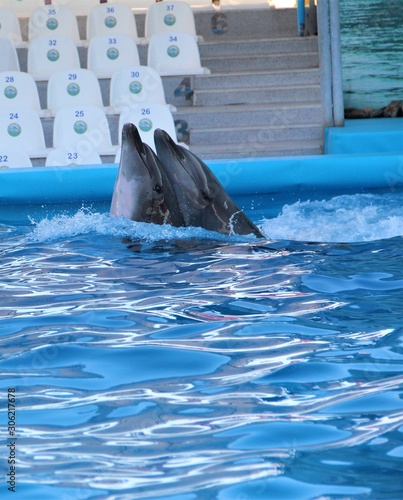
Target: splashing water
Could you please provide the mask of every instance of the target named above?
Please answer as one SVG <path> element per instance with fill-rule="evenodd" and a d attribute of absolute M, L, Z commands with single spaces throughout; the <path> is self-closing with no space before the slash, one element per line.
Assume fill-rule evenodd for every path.
<path fill-rule="evenodd" d="M 362 194 L 360 195 L 344 195 L 335 197 L 329 200 L 296 202 L 290 205 L 285 205 L 279 216 L 273 219 L 267 219 L 262 223 L 263 232 L 274 239 L 288 239 L 300 241 L 331 242 L 348 242 L 371 241 L 395 237 L 403 235 L 403 208 L 398 195 L 384 195 Z"/>

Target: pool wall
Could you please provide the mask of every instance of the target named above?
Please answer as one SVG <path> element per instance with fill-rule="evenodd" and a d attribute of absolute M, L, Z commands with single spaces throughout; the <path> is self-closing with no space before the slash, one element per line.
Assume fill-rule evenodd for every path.
<path fill-rule="evenodd" d="M 314 190 L 360 192 L 364 190 L 384 189 L 399 190 L 403 188 L 403 118 L 346 120 L 345 126 L 328 128 L 325 134 L 325 155 L 276 157 L 206 161 L 230 195 L 259 195 L 290 192 L 295 193 Z M 0 172 L 0 206 L 14 205 L 88 203 L 101 201 L 110 202 L 118 168 L 118 164 L 103 164 L 63 167 L 40 167 L 16 169 L 5 169 Z"/>

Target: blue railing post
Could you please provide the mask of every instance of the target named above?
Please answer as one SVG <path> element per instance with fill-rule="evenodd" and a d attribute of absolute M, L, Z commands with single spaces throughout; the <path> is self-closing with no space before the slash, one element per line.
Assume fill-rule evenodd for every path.
<path fill-rule="evenodd" d="M 298 0 L 297 9 L 297 15 L 298 31 L 298 35 L 300 36 L 304 36 L 305 30 L 305 0 Z"/>

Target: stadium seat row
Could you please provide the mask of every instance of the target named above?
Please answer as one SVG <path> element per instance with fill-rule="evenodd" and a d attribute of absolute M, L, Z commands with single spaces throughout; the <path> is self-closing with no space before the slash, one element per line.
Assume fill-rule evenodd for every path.
<path fill-rule="evenodd" d="M 85 45 L 85 41 L 80 40 L 78 21 L 73 11 L 64 5 L 50 5 L 36 8 L 30 16 L 28 27 L 28 40 L 32 41 L 35 37 L 56 37 L 61 36 L 70 38 L 78 45 Z M 93 36 L 123 34 L 133 37 L 138 44 L 142 41 L 138 36 L 135 18 L 129 6 L 117 3 L 102 3 L 91 8 L 87 17 L 86 30 L 86 39 L 91 40 Z M 145 39 L 149 40 L 154 34 L 174 31 L 187 32 L 196 37 L 196 30 L 193 12 L 189 5 L 181 1 L 161 2 L 154 3 L 148 8 L 145 21 Z M 16 15 L 11 9 L 0 7 L 0 38 L 9 39 L 15 46 L 23 46 L 20 23 Z"/>
<path fill-rule="evenodd" d="M 19 163 L 26 158 L 46 158 L 46 165 L 51 166 L 77 164 L 101 163 L 101 156 L 114 156 L 119 154 L 119 145 L 113 145 L 107 116 L 102 109 L 94 106 L 84 105 L 75 107 L 66 107 L 57 111 L 53 124 L 53 148 L 46 148 L 44 132 L 41 120 L 34 110 L 26 108 L 0 108 L 0 167 L 21 167 L 30 166 L 31 162 Z M 139 131 L 143 141 L 155 149 L 154 138 L 154 129 L 159 128 L 164 129 L 175 139 L 176 131 L 172 114 L 168 106 L 159 103 L 145 102 L 140 105 L 132 106 L 124 109 L 120 115 L 119 120 L 118 134 L 119 142 L 123 125 L 128 122 L 134 123 Z M 20 153 L 24 154 L 22 159 Z"/>
<path fill-rule="evenodd" d="M 178 32 L 156 34 L 152 36 L 148 48 L 148 65 L 154 68 L 161 76 L 180 75 L 209 74 L 209 70 L 201 66 L 199 49 L 195 38 L 188 33 Z M 35 80 L 48 80 L 53 73 L 58 70 L 80 68 L 79 52 L 72 39 L 64 37 L 39 37 L 32 40 L 28 50 L 27 70 Z M 111 78 L 113 72 L 126 66 L 140 65 L 138 48 L 133 38 L 127 35 L 98 35 L 91 39 L 88 50 L 87 68 L 94 72 L 98 78 Z M 2 55 L 0 62 L 0 71 L 20 71 L 20 66 L 16 49 L 8 40 L 0 39 L 0 51 Z"/>
<path fill-rule="evenodd" d="M 0 6 L 8 8 L 12 10 L 21 18 L 29 18 L 34 10 L 45 5 L 62 5 L 67 7 L 73 11 L 76 16 L 87 16 L 91 8 L 100 4 L 115 3 L 126 5 L 130 7 L 132 11 L 140 13 L 146 11 L 156 0 L 112 0 L 112 2 L 107 2 L 104 0 L 0 0 Z M 199 9 L 212 10 L 213 5 L 211 0 L 183 0 L 193 9 Z"/>
<path fill-rule="evenodd" d="M 28 73 L 16 71 L 0 72 L 0 108 L 29 108 L 35 111 L 40 117 L 54 116 L 56 112 L 65 107 L 89 105 L 104 109 L 100 85 L 96 75 L 88 69 L 79 68 L 61 70 L 52 74 L 48 82 L 46 95 L 47 103 L 47 109 L 41 109 L 38 88 L 32 76 Z M 105 110 L 108 114 L 119 113 L 125 108 L 145 102 L 155 102 L 166 105 L 164 90 L 162 80 L 159 74 L 152 67 L 136 65 L 122 68 L 113 73 L 110 84 L 109 106 Z"/>

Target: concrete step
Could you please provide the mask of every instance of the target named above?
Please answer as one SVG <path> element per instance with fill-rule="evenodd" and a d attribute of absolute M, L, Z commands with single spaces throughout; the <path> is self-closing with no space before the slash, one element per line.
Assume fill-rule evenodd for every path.
<path fill-rule="evenodd" d="M 220 9 L 213 12 L 199 12 L 195 13 L 196 32 L 204 37 L 205 40 L 212 40 L 217 41 L 277 37 L 291 37 L 296 35 L 297 25 L 297 16 L 296 9 L 270 9 L 264 6 L 263 8 L 247 10 L 243 9 L 237 10 L 228 10 Z M 141 35 L 141 27 L 138 35 Z"/>
<path fill-rule="evenodd" d="M 210 42 L 205 42 L 199 43 L 199 50 L 202 58 L 209 57 L 219 57 L 263 54 L 261 55 L 272 54 L 281 54 L 303 52 L 313 52 L 318 50 L 318 44 L 317 37 L 284 37 L 280 38 L 255 39 L 247 40 L 233 40 L 223 41 L 217 40 Z"/>
<path fill-rule="evenodd" d="M 193 86 L 194 90 L 225 89 L 246 88 L 253 84 L 254 87 L 264 87 L 290 85 L 311 85 L 320 84 L 320 73 L 318 68 L 306 68 L 308 69 L 289 70 L 291 69 L 268 71 L 260 71 L 254 72 L 250 71 L 234 72 L 230 74 L 226 73 L 217 73 L 209 75 L 199 75 L 194 77 Z"/>
<path fill-rule="evenodd" d="M 240 104 L 276 103 L 280 102 L 297 103 L 320 102 L 320 85 L 290 86 L 256 88 L 222 89 L 196 90 L 193 94 L 193 106 L 200 106 L 225 105 Z"/>
<path fill-rule="evenodd" d="M 188 107 L 180 107 L 173 115 L 175 120 L 181 120 L 185 122 L 188 130 L 212 128 L 228 128 L 230 123 L 236 126 L 289 126 L 295 124 L 322 124 L 322 109 L 320 103 L 303 103 L 298 105 L 287 103 L 277 103 L 275 104 L 259 104 L 224 106 Z"/>
<path fill-rule="evenodd" d="M 315 68 L 319 67 L 319 56 L 315 50 L 310 52 L 304 52 L 283 54 L 251 55 L 239 56 L 235 55 L 223 57 L 206 57 L 201 59 L 202 66 L 209 68 L 213 73 L 224 72 L 255 71 L 293 69 L 298 69 Z"/>
<path fill-rule="evenodd" d="M 291 124 L 283 126 L 263 127 L 259 126 L 239 127 L 196 129 L 190 130 L 190 143 L 191 147 L 206 144 L 210 145 L 229 144 L 243 144 L 268 143 L 273 141 L 282 143 L 294 141 L 316 141 L 320 143 L 322 140 L 322 126 L 313 124 Z"/>
<path fill-rule="evenodd" d="M 314 155 L 319 155 L 323 154 L 322 149 L 322 144 L 317 141 L 289 141 L 291 142 L 263 143 L 247 143 L 241 144 L 199 145 L 191 146 L 190 149 L 202 159 L 225 159 L 242 158 L 265 157 Z"/>

